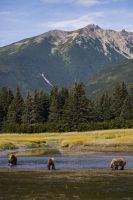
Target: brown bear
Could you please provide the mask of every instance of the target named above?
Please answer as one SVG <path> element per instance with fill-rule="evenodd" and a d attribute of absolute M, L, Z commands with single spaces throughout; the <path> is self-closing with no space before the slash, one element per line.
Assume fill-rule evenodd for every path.
<path fill-rule="evenodd" d="M 111 166 L 112 170 L 116 170 L 121 169 L 119 170 L 124 170 L 125 164 L 126 166 L 126 162 L 123 158 L 119 158 L 117 159 L 113 159 L 111 162 Z"/>
<path fill-rule="evenodd" d="M 17 165 L 17 157 L 13 154 L 12 153 L 9 157 L 8 163 L 10 166 L 15 165 Z"/>
<path fill-rule="evenodd" d="M 48 160 L 47 164 L 48 170 L 53 169 L 51 170 L 55 170 L 54 158 L 48 158 Z"/>

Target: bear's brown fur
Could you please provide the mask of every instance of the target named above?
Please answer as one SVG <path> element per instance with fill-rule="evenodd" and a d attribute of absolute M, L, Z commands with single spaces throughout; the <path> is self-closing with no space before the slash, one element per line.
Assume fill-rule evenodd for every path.
<path fill-rule="evenodd" d="M 48 166 L 47 164 L 48 170 L 53 169 L 51 170 L 55 170 L 54 158 L 48 158 Z"/>
<path fill-rule="evenodd" d="M 111 166 L 112 170 L 116 170 L 121 169 L 119 170 L 124 170 L 124 168 L 126 164 L 126 163 L 125 159 L 121 158 L 117 158 L 119 159 L 113 159 L 111 162 Z"/>
<path fill-rule="evenodd" d="M 8 162 L 10 165 L 17 165 L 17 157 L 13 154 L 11 155 L 10 156 Z"/>

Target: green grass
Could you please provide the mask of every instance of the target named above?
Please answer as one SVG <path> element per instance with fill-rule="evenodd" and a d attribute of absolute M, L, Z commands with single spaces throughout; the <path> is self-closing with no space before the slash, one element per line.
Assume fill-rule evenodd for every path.
<path fill-rule="evenodd" d="M 26 145 L 28 146 L 25 147 L 30 148 L 45 147 L 46 145 L 46 141 L 41 140 L 43 141 L 38 140 L 40 141 L 35 141 L 31 142 L 33 141 L 29 142 L 30 143 Z"/>
<path fill-rule="evenodd" d="M 9 148 L 7 147 L 13 145 L 12 146 L 12 147 L 19 148 L 21 147 L 26 148 L 33 148 L 44 147 L 48 144 L 46 144 L 46 140 L 44 138 L 44 134 L 37 135 L 37 134 L 30 135 L 26 134 L 0 134 L 0 150 L 3 150 L 3 146 L 5 147 L 4 150 L 5 148 L 6 150 L 6 145 L 8 150 Z"/>
<path fill-rule="evenodd" d="M 133 199 L 133 170 L 127 171 L 120 171 L 116 172 L 108 170 L 88 170 L 64 171 L 60 170 L 58 171 L 50 172 L 45 170 L 39 171 L 17 171 L 14 169 L 12 170 L 0 170 L 0 200 L 19 200 L 49 200 L 47 199 L 54 200 L 58 199 L 63 200 L 117 200 L 119 199 L 124 200 L 128 199 L 129 200 Z"/>
<path fill-rule="evenodd" d="M 55 149 L 59 149 L 62 148 L 66 150 L 83 150 L 81 149 L 88 151 L 112 151 L 133 152 L 133 129 L 120 129 L 116 130 L 110 130 L 98 131 L 82 132 L 60 133 L 51 133 L 29 134 L 0 134 L 0 148 L 1 150 L 6 149 L 6 143 L 7 145 L 7 150 L 9 145 L 10 144 L 16 148 L 24 147 L 24 148 L 45 147 L 50 147 Z"/>
<path fill-rule="evenodd" d="M 6 143 L 1 143 L 0 146 L 0 150 L 10 150 L 17 149 L 17 147 L 14 143 L 8 142 Z"/>
<path fill-rule="evenodd" d="M 16 156 L 39 156 L 43 155 L 56 154 L 60 154 L 59 150 L 55 149 L 34 149 L 33 151 L 33 149 L 30 151 L 23 151 L 15 153 Z"/>
<path fill-rule="evenodd" d="M 79 146 L 81 151 L 82 148 L 83 150 L 85 149 L 89 151 L 124 151 L 129 152 L 127 151 L 133 152 L 133 129 L 123 129 L 119 130 L 114 130 L 96 131 L 88 132 L 73 134 L 70 136 L 64 139 L 61 144 L 63 148 L 72 150 L 77 149 L 78 149 Z"/>

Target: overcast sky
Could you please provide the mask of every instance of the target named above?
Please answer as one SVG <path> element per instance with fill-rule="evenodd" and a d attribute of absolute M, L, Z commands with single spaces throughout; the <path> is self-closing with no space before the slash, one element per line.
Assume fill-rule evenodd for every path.
<path fill-rule="evenodd" d="M 125 29 L 128 31 L 133 31 L 133 0 L 0 0 L 0 26 L 1 24 L 0 33 L 0 46 L 4 46 L 6 45 L 20 40 L 26 38 L 41 34 L 49 30 L 57 29 L 66 30 L 75 30 L 83 27 L 89 24 L 94 24 L 98 25 L 103 28 L 108 29 L 120 30 Z"/>

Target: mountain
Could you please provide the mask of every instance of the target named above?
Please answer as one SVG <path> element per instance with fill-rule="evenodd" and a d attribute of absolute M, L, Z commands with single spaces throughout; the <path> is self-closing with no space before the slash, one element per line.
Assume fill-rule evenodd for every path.
<path fill-rule="evenodd" d="M 127 84 L 128 88 L 133 90 L 133 59 L 129 59 L 131 60 L 126 60 L 122 62 L 119 64 L 108 66 L 108 68 L 102 70 L 94 76 L 94 77 L 87 81 L 86 85 L 86 89 L 89 96 L 93 98 L 95 98 L 100 95 L 101 95 L 106 92 L 111 93 L 118 82 L 119 83 L 120 83 L 124 81 Z"/>
<path fill-rule="evenodd" d="M 112 30 L 105 30 L 96 25 L 89 25 L 84 28 L 74 31 L 69 32 L 57 30 L 47 32 L 41 35 L 23 40 L 4 47 L 0 47 L 0 86 L 9 86 L 13 89 L 16 88 L 16 85 L 19 85 L 25 94 L 28 90 L 33 91 L 36 89 L 42 89 L 47 90 L 51 89 L 52 85 L 60 87 L 65 86 L 70 87 L 74 82 L 87 81 L 99 71 L 105 68 L 108 68 L 108 65 L 119 63 L 123 60 L 133 58 L 133 33 L 123 30 L 119 32 Z"/>

